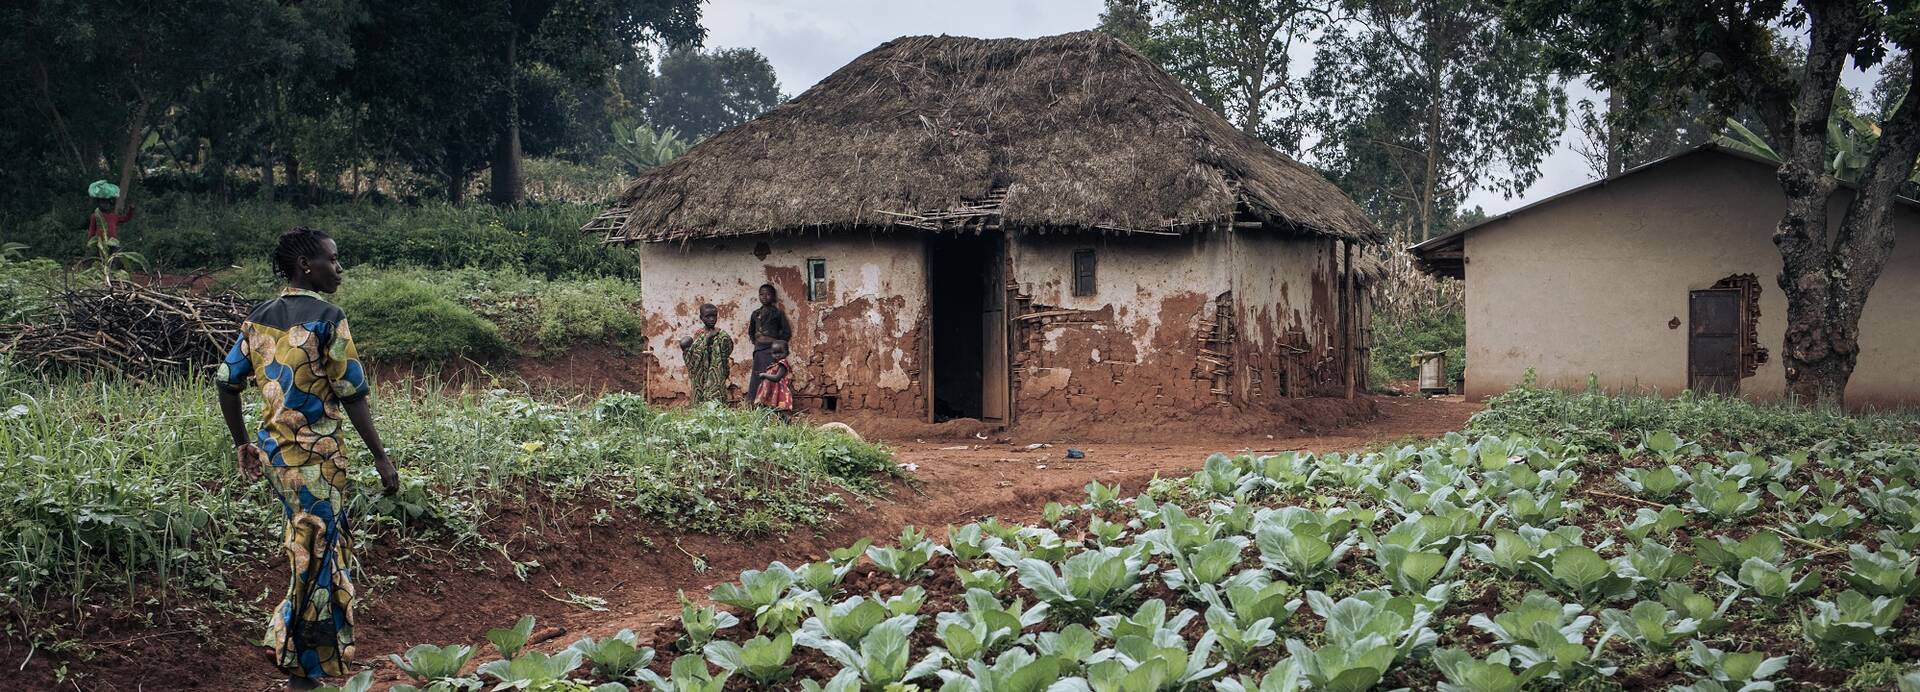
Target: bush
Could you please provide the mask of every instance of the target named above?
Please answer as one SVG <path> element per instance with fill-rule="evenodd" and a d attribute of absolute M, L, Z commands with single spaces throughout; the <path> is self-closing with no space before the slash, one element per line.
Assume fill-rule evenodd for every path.
<path fill-rule="evenodd" d="M 507 209 L 476 205 L 455 207 L 442 204 L 411 206 L 376 203 L 338 204 L 299 209 L 290 203 L 249 201 L 225 205 L 187 194 L 161 194 L 137 201 L 136 217 L 121 231 L 124 249 L 143 255 L 157 271 L 181 271 L 266 261 L 279 232 L 300 224 L 324 229 L 339 242 L 343 264 L 443 268 L 510 268 L 541 276 L 638 276 L 638 259 L 630 249 L 605 246 L 577 230 L 600 210 L 597 205 L 570 203 L 535 204 Z M 85 200 L 62 200 L 50 211 L 32 219 L 0 221 L 10 236 L 28 245 L 30 254 L 55 257 L 78 257 L 84 252 Z"/>
<path fill-rule="evenodd" d="M 1370 386 L 1383 389 L 1388 383 L 1418 378 L 1418 369 L 1409 359 L 1413 354 L 1425 351 L 1441 351 L 1447 354 L 1446 382 L 1450 385 L 1460 382 L 1464 374 L 1465 321 L 1463 311 L 1456 309 L 1423 313 L 1398 322 L 1376 322 L 1370 354 Z"/>
<path fill-rule="evenodd" d="M 510 349 L 495 326 L 461 304 L 446 297 L 433 287 L 421 282 L 401 277 L 385 277 L 343 288 L 338 301 L 347 314 L 360 352 L 370 358 L 404 357 L 424 361 L 441 361 L 457 356 L 483 358 L 507 353 Z"/>

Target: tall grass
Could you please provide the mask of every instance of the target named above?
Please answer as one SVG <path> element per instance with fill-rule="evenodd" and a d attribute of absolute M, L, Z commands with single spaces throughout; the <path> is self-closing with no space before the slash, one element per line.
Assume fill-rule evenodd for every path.
<path fill-rule="evenodd" d="M 571 407 L 504 392 L 458 392 L 379 383 L 374 407 L 381 430 L 402 470 L 403 491 L 383 498 L 365 451 L 353 437 L 355 491 L 352 506 L 363 544 L 389 541 L 402 550 L 431 543 L 500 550 L 481 529 L 493 514 L 532 499 L 630 512 L 672 528 L 732 535 L 764 534 L 821 522 L 843 502 L 841 493 L 876 494 L 880 475 L 894 472 L 889 451 L 814 428 L 777 424 L 758 412 L 715 409 L 658 411 L 630 395 L 612 395 Z M 277 561 L 280 509 L 264 486 L 239 479 L 209 385 L 184 379 L 156 383 L 47 381 L 0 366 L 0 585 L 0 609 L 32 614 L 54 609 L 79 611 L 80 603 L 134 606 L 190 590 L 202 595 L 225 595 L 235 569 Z M 249 404 L 249 420 L 258 422 L 257 405 Z"/>

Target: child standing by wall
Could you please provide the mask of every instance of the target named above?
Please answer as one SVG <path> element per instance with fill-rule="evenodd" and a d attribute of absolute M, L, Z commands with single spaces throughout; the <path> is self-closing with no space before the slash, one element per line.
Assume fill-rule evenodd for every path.
<path fill-rule="evenodd" d="M 783 422 L 790 422 L 793 406 L 791 383 L 792 371 L 788 361 L 787 342 L 775 340 L 770 346 L 769 353 L 771 362 L 764 371 L 754 376 L 758 380 L 752 404 L 773 409 Z"/>

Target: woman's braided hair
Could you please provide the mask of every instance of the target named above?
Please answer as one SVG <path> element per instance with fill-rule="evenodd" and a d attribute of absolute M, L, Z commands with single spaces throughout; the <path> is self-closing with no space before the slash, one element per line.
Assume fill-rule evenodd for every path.
<path fill-rule="evenodd" d="M 305 226 L 297 226 L 280 234 L 273 257 L 274 269 L 284 278 L 292 280 L 297 272 L 299 259 L 316 256 L 322 251 L 322 241 L 330 239 L 329 235 L 323 231 Z"/>

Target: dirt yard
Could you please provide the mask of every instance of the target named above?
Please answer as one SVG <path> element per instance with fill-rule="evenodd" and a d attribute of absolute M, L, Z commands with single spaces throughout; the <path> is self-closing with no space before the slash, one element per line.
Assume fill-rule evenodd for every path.
<path fill-rule="evenodd" d="M 889 498 L 844 509 L 829 528 L 751 543 L 709 536 L 660 534 L 636 526 L 593 527 L 586 516 L 539 519 L 574 528 L 530 530 L 516 546 L 516 559 L 537 558 L 542 564 L 523 584 L 506 571 L 478 572 L 446 566 L 392 565 L 390 570 L 407 575 L 379 590 L 359 616 L 357 659 L 374 666 L 379 687 L 405 680 L 385 657 L 419 643 L 473 643 L 485 649 L 485 629 L 506 626 L 524 612 L 537 615 L 541 630 L 562 629 L 538 648 L 555 651 L 581 636 L 602 636 L 629 627 L 644 636 L 678 615 L 676 592 L 701 600 L 712 586 L 777 559 L 793 565 L 816 559 L 865 535 L 886 541 L 911 523 L 937 534 L 947 526 L 993 516 L 1012 521 L 1036 520 L 1047 501 L 1079 501 L 1089 480 L 1120 485 L 1124 494 L 1138 493 L 1152 478 L 1190 474 L 1213 452 L 1341 451 L 1435 436 L 1459 429 L 1479 406 L 1456 399 L 1376 398 L 1377 417 L 1368 422 L 1311 435 L 1233 436 L 1184 435 L 1157 442 L 1120 442 L 968 434 L 958 437 L 887 440 L 914 470 L 915 482 L 898 486 Z M 203 644 L 183 632 L 150 634 L 175 641 L 139 647 L 149 652 L 165 646 L 164 663 L 130 651 L 124 666 L 102 660 L 85 667 L 99 674 L 79 689 L 281 689 L 264 652 L 244 640 L 258 635 L 246 622 L 218 626 L 211 643 Z M 604 597 L 608 609 L 596 612 L 560 602 L 571 594 Z M 363 569 L 376 575 L 382 569 L 377 556 L 366 556 Z M 1065 459 L 1069 446 L 1085 451 L 1085 459 Z"/>

